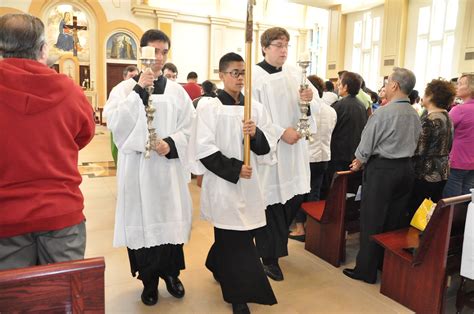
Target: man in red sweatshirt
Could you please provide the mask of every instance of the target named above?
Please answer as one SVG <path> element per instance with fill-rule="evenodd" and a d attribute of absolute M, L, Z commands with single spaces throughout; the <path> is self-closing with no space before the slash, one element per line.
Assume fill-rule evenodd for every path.
<path fill-rule="evenodd" d="M 0 54 L 3 58 L 0 62 L 0 210 L 0 270 L 78 259 L 84 258 L 86 235 L 83 212 L 84 202 L 79 186 L 82 180 L 77 167 L 78 151 L 88 144 L 94 135 L 95 127 L 92 108 L 80 88 L 66 76 L 55 72 L 47 67 L 48 47 L 45 39 L 44 26 L 40 19 L 26 14 L 8 14 L 0 17 Z"/>

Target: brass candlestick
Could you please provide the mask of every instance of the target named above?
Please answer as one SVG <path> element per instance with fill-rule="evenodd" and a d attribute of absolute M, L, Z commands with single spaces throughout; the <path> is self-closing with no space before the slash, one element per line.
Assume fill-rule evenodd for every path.
<path fill-rule="evenodd" d="M 309 110 L 310 102 L 304 101 L 300 99 L 299 104 L 301 115 L 299 121 L 296 126 L 296 131 L 303 137 L 310 142 L 313 142 L 314 140 L 311 134 L 310 127 L 307 114 Z M 307 67 L 310 65 L 311 61 L 297 61 L 302 70 L 302 78 L 300 86 L 300 89 L 303 90 L 308 88 L 307 78 L 306 75 L 307 71 Z"/>

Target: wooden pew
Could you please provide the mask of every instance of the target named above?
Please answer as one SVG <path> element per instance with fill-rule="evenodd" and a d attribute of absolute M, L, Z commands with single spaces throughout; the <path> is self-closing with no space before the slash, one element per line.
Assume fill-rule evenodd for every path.
<path fill-rule="evenodd" d="M 467 203 L 471 198 L 470 194 L 444 199 L 439 201 L 425 230 L 420 239 L 420 232 L 412 227 L 376 235 L 371 237 L 385 249 L 380 292 L 418 313 L 443 313 L 448 274 L 459 273 L 462 248 L 462 241 L 467 207 Z M 408 248 L 415 248 L 414 252 L 410 254 Z"/>
<path fill-rule="evenodd" d="M 305 249 L 338 268 L 345 259 L 346 231 L 357 231 L 359 223 L 358 224 L 360 201 L 355 202 L 354 199 L 358 188 L 361 183 L 361 172 L 343 171 L 335 173 L 326 200 L 303 203 L 301 207 L 307 213 Z M 346 197 L 347 193 L 351 193 L 355 195 L 348 199 Z M 346 210 L 351 209 L 351 213 L 349 216 Z"/>
<path fill-rule="evenodd" d="M 104 278 L 105 264 L 104 259 L 100 257 L 59 263 L 0 271 L 0 313 L 22 312 L 67 313 L 105 313 L 104 292 Z"/>

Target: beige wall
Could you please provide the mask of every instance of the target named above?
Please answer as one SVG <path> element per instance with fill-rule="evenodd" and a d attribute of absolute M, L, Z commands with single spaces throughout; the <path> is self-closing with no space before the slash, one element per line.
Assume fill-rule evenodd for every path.
<path fill-rule="evenodd" d="M 96 84 L 99 106 L 103 106 L 106 100 L 106 73 L 105 44 L 110 35 L 116 31 L 122 30 L 132 34 L 134 38 L 140 38 L 146 29 L 160 27 L 171 37 L 172 45 L 169 60 L 176 64 L 179 70 L 179 81 L 183 83 L 189 70 L 198 72 L 200 82 L 206 79 L 219 80 L 216 71 L 219 58 L 226 52 L 233 51 L 244 55 L 244 24 L 246 16 L 246 1 L 238 0 L 175 0 L 171 1 L 149 0 L 147 5 L 138 0 L 121 1 L 99 0 L 89 0 L 59 1 L 55 0 L 37 1 L 21 0 L 23 1 L 3 0 L 1 3 L 0 12 L 27 12 L 43 18 L 48 8 L 59 3 L 70 3 L 86 10 L 91 18 L 91 29 L 96 33 L 91 35 L 94 43 L 94 50 L 91 56 L 91 78 Z M 275 26 L 285 27 L 291 35 L 288 63 L 295 64 L 301 54 L 309 49 L 308 42 L 308 29 L 315 26 L 318 15 L 312 11 L 308 14 L 307 6 L 276 0 L 258 1 L 254 9 L 254 50 L 252 63 L 257 63 L 263 58 L 260 52 L 259 36 L 265 29 Z"/>

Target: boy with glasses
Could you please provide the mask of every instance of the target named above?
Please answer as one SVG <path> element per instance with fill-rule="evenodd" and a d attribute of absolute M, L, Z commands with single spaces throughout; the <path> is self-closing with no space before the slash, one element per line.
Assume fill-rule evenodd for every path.
<path fill-rule="evenodd" d="M 277 302 L 262 266 L 253 240 L 256 229 L 265 226 L 265 206 L 257 173 L 258 159 L 270 152 L 276 141 L 272 135 L 272 129 L 268 115 L 264 107 L 259 102 L 252 102 L 252 116 L 250 121 L 243 122 L 244 104 L 244 95 L 240 92 L 244 86 L 245 65 L 241 56 L 230 52 L 222 57 L 219 63 L 219 76 L 224 84 L 224 89 L 219 91 L 216 98 L 204 97 L 200 100 L 191 136 L 189 150 L 189 162 L 193 166 L 192 173 L 204 174 L 201 195 L 201 212 L 203 218 L 210 221 L 214 226 L 215 241 L 208 254 L 206 266 L 213 274 L 214 278 L 220 283 L 224 300 L 232 305 L 234 313 L 249 313 L 248 302 L 271 305 Z M 247 133 L 251 138 L 251 166 L 243 165 L 243 138 Z"/>
<path fill-rule="evenodd" d="M 264 60 L 257 64 L 253 73 L 252 82 L 252 92 L 257 101 L 261 102 L 270 114 L 273 131 L 279 140 L 277 145 L 276 154 L 277 159 L 273 164 L 259 167 L 259 174 L 261 178 L 265 201 L 267 226 L 256 233 L 256 244 L 263 261 L 265 273 L 274 280 L 279 281 L 283 280 L 283 275 L 278 263 L 278 258 L 288 255 L 287 245 L 288 241 L 289 227 L 298 210 L 303 199 L 303 195 L 310 191 L 310 175 L 308 147 L 306 142 L 295 129 L 301 115 L 298 104 L 300 100 L 310 101 L 311 111 L 316 115 L 319 111 L 319 97 L 313 98 L 313 88 L 310 83 L 309 88 L 300 90 L 300 82 L 303 74 L 295 68 L 285 65 L 288 54 L 288 43 L 291 38 L 285 29 L 278 27 L 267 29 L 261 36 L 261 43 Z M 309 119 L 313 129 L 310 133 L 315 133 L 314 121 Z"/>

